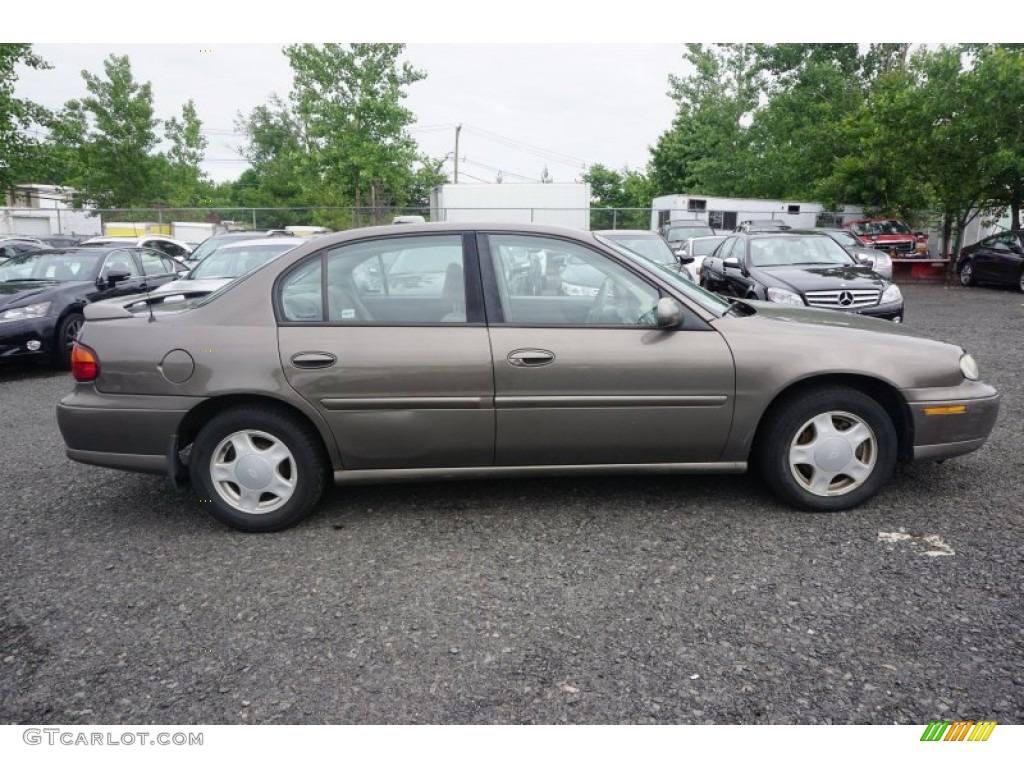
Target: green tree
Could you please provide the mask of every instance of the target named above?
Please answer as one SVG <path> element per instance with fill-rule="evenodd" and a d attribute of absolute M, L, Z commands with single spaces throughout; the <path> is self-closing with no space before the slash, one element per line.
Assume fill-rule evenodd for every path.
<path fill-rule="evenodd" d="M 747 128 L 761 92 L 763 78 L 758 64 L 755 46 L 743 44 L 725 44 L 710 46 L 688 44 L 683 58 L 695 71 L 684 77 L 669 75 L 670 95 L 677 103 L 677 114 L 670 129 L 663 134 L 651 151 L 650 176 L 655 191 L 659 194 L 669 194 L 689 191 L 712 195 L 742 195 L 747 190 L 750 147 Z"/>
<path fill-rule="evenodd" d="M 1019 229 L 1021 225 L 1021 209 L 1024 204 L 1024 46 L 1017 45 L 964 46 L 974 53 L 973 67 L 966 76 L 970 90 L 975 94 L 977 111 L 984 115 L 985 125 L 990 129 L 985 139 L 991 149 L 985 165 L 981 170 L 989 181 L 988 195 L 994 207 L 1009 208 L 1011 216 L 1011 228 Z"/>
<path fill-rule="evenodd" d="M 40 159 L 39 144 L 28 132 L 34 126 L 44 124 L 50 115 L 46 109 L 30 100 L 14 98 L 18 67 L 23 66 L 38 70 L 52 68 L 47 62 L 33 52 L 30 44 L 20 43 L 1 43 L 0 48 L 0 198 L 17 184 L 41 180 L 36 175 L 46 164 Z"/>
<path fill-rule="evenodd" d="M 160 165 L 153 153 L 158 141 L 157 134 L 159 123 L 154 114 L 151 83 L 139 84 L 134 78 L 128 56 L 111 55 L 104 62 L 104 77 L 82 72 L 89 95 L 78 102 L 69 102 L 66 109 L 72 113 L 80 110 L 87 117 L 88 128 L 80 146 L 77 185 L 80 192 L 79 203 L 90 202 L 101 208 L 147 206 L 157 201 L 161 194 L 161 182 L 157 172 Z"/>
<path fill-rule="evenodd" d="M 199 118 L 193 101 L 189 100 L 183 107 L 181 121 L 173 117 L 165 122 L 165 136 L 172 146 L 162 157 L 167 166 L 163 174 L 165 188 L 163 201 L 172 206 L 194 206 L 199 204 L 203 195 L 208 193 L 210 184 L 200 166 L 204 156 L 207 143 L 202 131 L 202 124 Z"/>
<path fill-rule="evenodd" d="M 284 49 L 293 70 L 293 112 L 302 130 L 306 152 L 305 175 L 318 180 L 324 189 L 349 197 L 356 207 L 367 205 L 374 207 L 407 204 L 418 158 L 417 147 L 407 130 L 415 115 L 401 104 L 406 87 L 427 76 L 400 59 L 404 49 L 402 44 L 360 44 L 290 45 Z"/>
<path fill-rule="evenodd" d="M 621 172 L 609 169 L 601 164 L 595 164 L 589 168 L 581 179 L 591 186 L 591 229 L 626 228 L 649 228 L 649 209 L 653 195 L 649 181 L 643 173 L 625 168 Z"/>

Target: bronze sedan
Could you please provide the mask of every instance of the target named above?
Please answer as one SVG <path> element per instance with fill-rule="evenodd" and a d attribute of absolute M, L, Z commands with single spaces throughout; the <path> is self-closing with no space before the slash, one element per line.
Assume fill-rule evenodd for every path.
<path fill-rule="evenodd" d="M 779 498 L 798 508 L 831 512 L 854 507 L 876 495 L 900 461 L 939 460 L 974 451 L 984 443 L 997 417 L 999 395 L 980 380 L 976 363 L 961 347 L 919 337 L 892 323 L 851 314 L 717 297 L 666 269 L 638 260 L 596 234 L 553 227 L 451 223 L 363 228 L 311 241 L 203 299 L 129 298 L 91 304 L 73 354 L 74 391 L 58 403 L 57 418 L 70 458 L 84 463 L 190 479 L 204 508 L 235 529 L 266 532 L 292 525 L 312 512 L 327 481 L 345 483 L 565 474 L 741 472 L 753 465 Z M 566 289 L 559 275 L 571 265 L 601 279 Z M 543 281 L 523 279 L 538 271 Z"/>

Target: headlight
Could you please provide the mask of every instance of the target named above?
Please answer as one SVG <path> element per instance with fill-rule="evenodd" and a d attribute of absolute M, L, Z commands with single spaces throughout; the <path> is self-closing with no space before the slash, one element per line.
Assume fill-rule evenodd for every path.
<path fill-rule="evenodd" d="M 978 380 L 980 375 L 978 366 L 974 358 L 969 354 L 965 353 L 960 359 L 959 364 L 964 377 L 970 380 Z"/>
<path fill-rule="evenodd" d="M 0 316 L 0 321 L 14 321 L 45 316 L 50 306 L 50 302 L 44 302 L 6 310 Z"/>
<path fill-rule="evenodd" d="M 880 300 L 881 304 L 897 302 L 902 300 L 902 295 L 898 286 L 894 283 L 888 286 L 883 293 Z"/>
<path fill-rule="evenodd" d="M 789 290 L 781 288 L 769 287 L 767 290 L 767 297 L 769 301 L 777 303 L 794 305 L 799 306 L 803 306 L 805 301 L 797 294 Z"/>
<path fill-rule="evenodd" d="M 891 257 L 887 254 L 879 253 L 873 257 L 873 267 L 892 267 Z"/>

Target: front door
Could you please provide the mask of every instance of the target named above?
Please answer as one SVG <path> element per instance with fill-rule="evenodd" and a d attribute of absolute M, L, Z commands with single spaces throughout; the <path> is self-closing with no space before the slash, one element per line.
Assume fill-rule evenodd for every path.
<path fill-rule="evenodd" d="M 479 239 L 493 354 L 497 434 L 496 465 L 632 464 L 717 461 L 731 425 L 735 387 L 732 354 L 720 335 L 689 312 L 681 329 L 662 330 L 655 326 L 655 307 L 661 294 L 657 286 L 607 254 L 559 239 L 515 234 L 491 234 Z M 541 272 L 534 279 L 523 279 L 539 263 Z"/>

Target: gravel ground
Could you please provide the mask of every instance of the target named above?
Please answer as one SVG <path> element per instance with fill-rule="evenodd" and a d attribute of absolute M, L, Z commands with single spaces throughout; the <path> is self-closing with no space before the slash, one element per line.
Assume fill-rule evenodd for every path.
<path fill-rule="evenodd" d="M 585 479 L 469 482 L 332 489 L 313 518 L 297 528 L 268 536 L 235 533 L 210 520 L 191 491 L 174 491 L 166 480 L 74 464 L 65 458 L 53 406 L 71 387 L 68 376 L 20 366 L 0 369 L 0 722 L 45 724 L 268 723 L 924 723 L 936 717 L 1024 723 L 1024 525 L 1021 512 L 1024 295 L 1008 290 L 912 285 L 906 289 L 909 327 L 968 347 L 1003 397 L 1001 416 L 986 447 L 947 464 L 906 467 L 874 501 L 853 512 L 819 516 L 784 509 L 751 477 Z"/>

